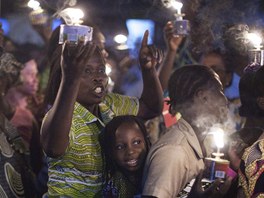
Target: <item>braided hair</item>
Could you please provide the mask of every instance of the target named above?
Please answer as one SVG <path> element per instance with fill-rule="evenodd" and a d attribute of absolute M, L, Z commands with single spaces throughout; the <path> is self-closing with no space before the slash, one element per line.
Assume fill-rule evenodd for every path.
<path fill-rule="evenodd" d="M 150 147 L 150 143 L 147 131 L 143 121 L 139 117 L 131 115 L 126 115 L 122 116 L 119 116 L 115 117 L 108 123 L 103 131 L 100 136 L 100 142 L 104 158 L 105 164 L 105 169 L 104 167 L 105 173 L 105 178 L 107 183 L 112 177 L 114 175 L 118 168 L 116 164 L 113 159 L 112 150 L 114 146 L 116 132 L 119 126 L 125 123 L 136 123 L 143 135 L 146 147 L 147 154 L 148 152 Z"/>
<path fill-rule="evenodd" d="M 172 115 L 173 115 L 178 111 L 179 111 L 192 101 L 194 97 L 197 92 L 198 91 L 207 86 L 211 82 L 215 79 L 216 75 L 216 73 L 211 69 L 205 66 L 201 65 L 187 65 L 182 67 L 175 70 L 171 76 L 169 80 L 168 86 L 169 96 L 170 100 L 168 102 L 170 106 L 169 110 Z"/>

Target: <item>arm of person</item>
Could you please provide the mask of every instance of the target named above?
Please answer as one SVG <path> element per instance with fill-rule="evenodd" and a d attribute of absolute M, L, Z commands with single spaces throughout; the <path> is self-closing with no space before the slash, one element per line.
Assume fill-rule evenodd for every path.
<path fill-rule="evenodd" d="M 93 53 L 95 46 L 90 43 L 86 45 L 80 43 L 75 47 L 68 44 L 64 44 L 61 59 L 62 78 L 61 81 L 57 96 L 53 105 L 49 112 L 47 114 L 43 122 L 41 130 L 41 140 L 43 148 L 47 156 L 54 157 L 58 157 L 64 154 L 67 147 L 69 143 L 69 134 L 72 122 L 73 113 L 74 109 L 74 105 L 77 98 L 80 83 L 85 64 Z"/>
<path fill-rule="evenodd" d="M 164 36 L 167 48 L 167 52 L 166 52 L 164 60 L 160 68 L 159 77 L 163 91 L 167 89 L 168 83 L 169 78 L 172 71 L 174 62 L 177 52 L 178 48 L 182 42 L 183 40 L 183 36 L 179 36 L 174 34 L 174 29 L 173 25 L 171 21 L 168 21 L 165 27 L 164 28 Z"/>
<path fill-rule="evenodd" d="M 139 108 L 138 116 L 139 116 L 146 119 L 152 118 L 161 114 L 163 106 L 163 94 L 159 79 L 156 70 L 155 66 L 160 62 L 160 57 L 162 57 L 161 52 L 161 51 L 154 47 L 147 44 L 148 37 L 149 33 L 147 30 L 144 34 L 144 36 L 141 44 L 141 48 L 139 54 L 139 59 L 140 65 L 142 69 L 143 85 L 143 91 L 141 96 L 139 100 L 140 105 Z"/>
<path fill-rule="evenodd" d="M 143 180 L 143 190 L 142 197 L 155 197 L 159 198 L 168 197 L 176 197 L 179 193 L 184 187 L 188 181 L 188 164 L 191 162 L 188 162 L 188 156 L 186 156 L 186 152 L 181 147 L 175 146 L 166 145 L 157 149 L 154 154 L 151 155 L 147 162 L 145 166 Z"/>
<path fill-rule="evenodd" d="M 0 108 L 2 113 L 6 116 L 8 120 L 11 120 L 14 115 L 16 109 L 14 108 L 16 107 L 11 106 L 6 99 L 4 95 L 4 92 L 1 92 L 0 90 L 0 92 L 2 95 L 0 97 Z"/>

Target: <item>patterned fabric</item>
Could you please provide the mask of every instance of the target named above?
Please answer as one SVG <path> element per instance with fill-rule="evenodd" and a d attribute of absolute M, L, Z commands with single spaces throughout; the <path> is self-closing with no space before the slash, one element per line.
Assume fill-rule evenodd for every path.
<path fill-rule="evenodd" d="M 24 65 L 23 64 L 18 62 L 12 54 L 8 53 L 3 53 L 1 57 L 0 58 L 0 77 L 7 76 L 7 78 L 11 81 L 9 82 L 13 82 L 12 84 L 16 83 L 17 80 L 19 80 L 20 70 L 23 69 Z"/>
<path fill-rule="evenodd" d="M 115 176 L 108 182 L 106 186 L 103 190 L 103 198 L 132 198 L 136 196 L 137 196 L 138 193 L 140 193 L 140 189 L 139 189 L 128 180 L 122 173 L 118 172 L 116 172 Z"/>
<path fill-rule="evenodd" d="M 0 171 L 0 198 L 10 198 L 25 197 L 24 180 L 22 179 L 23 173 L 25 170 L 25 161 L 24 154 L 28 153 L 28 152 L 17 132 L 17 131 L 4 116 L 0 112 Z"/>
<path fill-rule="evenodd" d="M 110 120 L 115 116 L 129 114 L 136 115 L 138 111 L 139 103 L 138 99 L 136 98 L 114 94 L 108 94 L 105 98 L 103 102 L 99 104 L 99 107 L 102 120 L 96 117 L 86 109 L 78 103 L 75 104 L 71 129 L 69 135 L 69 145 L 64 156 L 58 159 L 49 158 L 49 180 L 48 185 L 49 191 L 49 195 L 54 196 L 85 197 L 101 197 L 102 184 L 103 160 L 101 154 L 101 150 L 99 142 L 99 133 Z"/>
<path fill-rule="evenodd" d="M 243 154 L 239 172 L 239 185 L 242 186 L 244 192 L 247 198 L 252 197 L 264 197 L 264 139 L 261 140 L 257 141 L 252 145 L 253 146 L 247 148 Z"/>

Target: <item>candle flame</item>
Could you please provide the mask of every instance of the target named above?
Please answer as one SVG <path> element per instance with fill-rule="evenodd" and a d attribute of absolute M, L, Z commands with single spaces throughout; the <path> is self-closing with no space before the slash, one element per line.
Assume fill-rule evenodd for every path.
<path fill-rule="evenodd" d="M 68 25 L 77 25 L 82 23 L 82 20 L 81 20 L 84 16 L 84 14 L 82 10 L 81 9 L 73 8 L 67 8 L 63 10 L 58 14 L 66 21 L 64 22 Z"/>

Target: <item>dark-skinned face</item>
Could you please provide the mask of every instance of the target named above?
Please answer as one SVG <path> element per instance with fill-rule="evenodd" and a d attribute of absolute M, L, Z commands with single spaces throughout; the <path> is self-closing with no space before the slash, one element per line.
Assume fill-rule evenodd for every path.
<path fill-rule="evenodd" d="M 105 62 L 101 54 L 97 51 L 94 52 L 94 53 L 87 63 L 82 76 L 78 94 L 77 101 L 83 105 L 84 106 L 91 106 L 97 104 L 99 104 L 103 99 L 106 94 L 107 91 L 108 77 L 105 72 Z"/>

